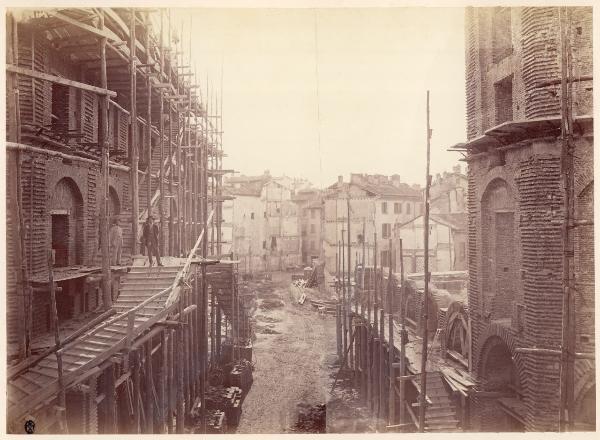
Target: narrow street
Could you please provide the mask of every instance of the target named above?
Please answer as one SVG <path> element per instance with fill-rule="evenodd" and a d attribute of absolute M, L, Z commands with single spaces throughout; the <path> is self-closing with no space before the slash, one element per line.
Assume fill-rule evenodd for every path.
<path fill-rule="evenodd" d="M 236 433 L 271 433 L 294 432 L 299 418 L 304 419 L 301 414 L 312 414 L 314 421 L 311 432 L 325 432 L 325 416 L 324 407 L 317 407 L 325 404 L 330 383 L 330 366 L 335 360 L 335 317 L 318 313 L 308 301 L 301 305 L 294 301 L 289 288 L 292 276 L 288 273 L 274 273 L 272 281 L 254 281 L 249 283 L 248 288 L 255 289 L 256 295 L 255 327 L 256 337 L 253 354 L 254 368 L 254 384 L 244 402 L 242 416 Z"/>
<path fill-rule="evenodd" d="M 236 433 L 331 433 L 354 432 L 374 432 L 374 426 L 365 407 L 361 406 L 348 378 L 341 374 L 334 392 L 329 394 L 338 369 L 335 338 L 335 316 L 320 314 L 307 300 L 302 306 L 295 301 L 290 290 L 291 277 L 290 273 L 274 273 L 272 281 L 255 280 L 247 283 L 244 294 L 256 297 L 256 308 L 254 312 L 256 338 L 253 351 L 254 373 L 254 383 L 243 404 L 242 415 Z M 319 294 L 324 300 L 328 294 Z"/>

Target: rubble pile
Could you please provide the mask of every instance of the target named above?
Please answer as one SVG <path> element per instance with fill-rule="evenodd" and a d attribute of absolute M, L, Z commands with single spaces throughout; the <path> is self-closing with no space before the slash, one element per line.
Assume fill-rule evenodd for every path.
<path fill-rule="evenodd" d="M 298 404 L 299 409 L 298 418 L 293 428 L 293 432 L 312 433 L 326 433 L 326 404 L 311 405 L 304 403 Z"/>

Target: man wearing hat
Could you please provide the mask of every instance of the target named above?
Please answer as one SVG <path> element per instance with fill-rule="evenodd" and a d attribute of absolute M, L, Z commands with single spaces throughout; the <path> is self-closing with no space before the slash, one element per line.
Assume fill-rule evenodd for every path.
<path fill-rule="evenodd" d="M 159 230 L 158 226 L 154 222 L 154 217 L 151 215 L 149 215 L 143 227 L 142 243 L 145 245 L 148 251 L 149 265 L 152 266 L 153 262 L 152 255 L 156 256 L 158 266 L 163 266 L 160 260 L 159 249 Z"/>
<path fill-rule="evenodd" d="M 121 258 L 123 242 L 123 232 L 121 227 L 120 227 L 116 218 L 113 218 L 111 222 L 111 226 L 109 230 L 109 243 L 110 257 L 111 265 L 121 265 Z"/>

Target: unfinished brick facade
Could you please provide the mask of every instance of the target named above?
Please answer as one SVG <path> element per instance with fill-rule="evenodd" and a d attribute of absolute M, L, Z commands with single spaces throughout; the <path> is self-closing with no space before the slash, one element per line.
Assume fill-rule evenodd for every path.
<path fill-rule="evenodd" d="M 100 207 L 103 197 L 101 168 L 101 99 L 96 89 L 100 83 L 99 45 L 96 36 L 69 22 L 38 11 L 20 11 L 16 20 L 7 19 L 7 59 L 9 67 L 19 72 L 7 74 L 8 97 L 7 126 L 7 292 L 9 357 L 16 355 L 16 346 L 23 351 L 28 301 L 17 283 L 31 283 L 36 291 L 31 302 L 34 317 L 31 332 L 34 337 L 49 330 L 49 294 L 40 292 L 48 286 L 48 251 L 52 253 L 55 268 L 99 271 L 102 261 L 100 245 Z M 153 63 L 151 96 L 149 101 L 146 75 L 138 66 L 136 141 L 137 150 L 138 212 L 133 214 L 132 117 L 131 87 L 128 69 L 129 30 L 124 20 L 130 20 L 130 12 L 122 9 L 106 9 L 106 25 L 114 40 L 124 41 L 119 50 L 108 49 L 107 84 L 112 95 L 108 102 L 107 141 L 109 153 L 108 189 L 108 221 L 117 220 L 123 231 L 122 264 L 129 263 L 137 238 L 132 235 L 134 221 L 140 230 L 148 209 L 161 224 L 162 254 L 180 255 L 192 246 L 199 232 L 203 207 L 197 195 L 201 186 L 214 194 L 221 173 L 207 173 L 209 156 L 218 156 L 220 152 L 197 149 L 195 154 L 184 155 L 180 147 L 194 142 L 194 136 L 180 104 L 166 99 L 165 93 L 156 84 L 169 81 L 169 90 L 189 94 L 190 105 L 195 107 L 194 118 L 201 118 L 200 99 L 177 73 L 176 60 L 166 57 L 162 71 Z M 81 276 L 80 283 L 57 281 L 62 290 L 58 297 L 59 318 L 67 318 L 98 307 L 99 279 Z M 147 52 L 144 45 L 137 53 L 137 62 L 161 59 L 156 40 Z M 140 25 L 138 37 L 157 39 L 153 32 Z M 163 192 L 159 191 L 159 175 L 163 171 Z M 220 160 L 211 159 L 213 168 L 221 167 Z M 81 11 L 73 10 L 67 13 L 80 18 Z M 208 202 L 212 209 L 217 195 Z M 160 147 L 161 131 L 164 144 Z M 148 130 L 148 117 L 152 124 Z"/>
<path fill-rule="evenodd" d="M 506 396 L 487 394 L 472 399 L 475 416 L 472 422 L 475 430 L 523 430 L 534 431 L 557 430 L 559 417 L 559 356 L 515 352 L 518 347 L 560 349 L 562 333 L 562 300 L 564 194 L 561 165 L 560 112 L 560 40 L 558 8 L 528 8 L 468 8 L 466 14 L 466 77 L 468 141 L 468 258 L 469 278 L 468 295 L 472 342 L 472 372 L 477 376 L 479 391 L 499 391 Z M 582 80 L 573 84 L 576 219 L 590 221 L 593 217 L 593 167 L 592 86 L 590 74 L 592 70 L 591 8 L 572 8 L 570 34 L 573 56 L 573 75 Z M 594 313 L 593 225 L 576 228 L 575 283 L 577 291 L 577 351 L 594 352 Z M 576 360 L 576 400 L 585 398 L 578 389 L 595 390 L 592 361 Z M 580 426 L 589 428 L 591 421 L 579 418 Z"/>

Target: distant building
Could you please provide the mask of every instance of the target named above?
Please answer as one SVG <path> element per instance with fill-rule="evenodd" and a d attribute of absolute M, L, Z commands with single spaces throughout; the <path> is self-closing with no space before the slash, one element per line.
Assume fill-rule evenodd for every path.
<path fill-rule="evenodd" d="M 233 196 L 233 200 L 226 200 L 223 205 L 224 226 L 231 228 L 231 249 L 236 259 L 240 260 L 240 270 L 244 272 L 258 272 L 278 270 L 284 270 L 289 267 L 301 265 L 300 230 L 297 206 L 292 200 L 292 188 L 295 180 L 288 178 L 273 178 L 267 170 L 262 176 L 239 176 L 228 179 L 224 185 L 224 193 Z"/>
<path fill-rule="evenodd" d="M 461 172 L 461 166 L 456 164 L 451 172 L 445 172 L 442 174 L 437 174 L 430 187 L 430 213 L 442 213 L 446 214 L 457 213 L 464 213 L 466 219 L 467 205 L 467 198 L 468 180 L 466 175 Z"/>
<path fill-rule="evenodd" d="M 459 213 L 454 214 L 431 214 L 429 220 L 429 271 L 436 272 L 466 270 L 466 215 Z M 422 273 L 424 269 L 424 215 L 419 216 L 400 226 L 398 236 L 402 238 L 404 269 L 406 273 Z"/>
<path fill-rule="evenodd" d="M 293 200 L 298 207 L 300 219 L 302 261 L 303 265 L 310 266 L 314 260 L 322 260 L 323 250 L 323 202 L 322 191 L 315 189 L 304 189 L 299 191 L 294 195 Z"/>
<path fill-rule="evenodd" d="M 377 241 L 378 265 L 386 267 L 390 264 L 390 239 L 395 239 L 393 232 L 400 225 L 419 215 L 422 210 L 422 192 L 419 186 L 402 183 L 398 175 L 389 176 L 377 175 L 351 174 L 350 182 L 344 182 L 340 175 L 338 181 L 326 189 L 324 196 L 324 234 L 323 243 L 326 268 L 332 273 L 336 271 L 336 255 L 338 244 L 344 241 L 346 247 L 344 251 L 347 262 L 348 199 L 350 199 L 350 224 L 351 270 L 357 262 L 358 257 L 361 262 L 364 248 L 366 265 L 373 265 L 375 248 L 374 243 L 374 234 L 377 233 Z M 392 246 L 397 247 L 397 239 Z"/>
<path fill-rule="evenodd" d="M 429 270 L 435 272 L 466 270 L 467 191 L 468 181 L 466 176 L 461 171 L 461 165 L 456 165 L 451 172 L 438 173 L 430 186 L 430 214 L 429 227 L 430 231 L 429 244 Z M 399 225 L 399 235 L 403 240 L 404 270 L 408 273 L 424 272 L 424 247 L 423 214 L 407 222 Z"/>
<path fill-rule="evenodd" d="M 264 207 L 263 215 L 264 219 L 264 231 L 262 248 L 264 252 L 267 271 L 284 270 L 301 265 L 301 248 L 299 215 L 296 204 L 292 200 L 293 191 L 286 180 L 271 179 L 263 187 L 261 193 L 261 201 Z"/>

